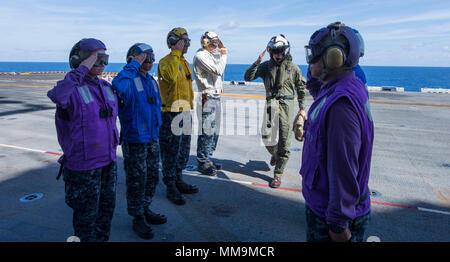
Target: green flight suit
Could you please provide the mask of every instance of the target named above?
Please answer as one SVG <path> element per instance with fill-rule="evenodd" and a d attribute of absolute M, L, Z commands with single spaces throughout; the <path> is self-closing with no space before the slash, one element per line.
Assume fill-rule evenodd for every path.
<path fill-rule="evenodd" d="M 266 105 L 262 129 L 262 138 L 263 142 L 270 154 L 277 159 L 274 172 L 275 177 L 281 177 L 289 159 L 290 154 L 291 134 L 293 129 L 294 105 L 295 94 L 296 92 L 300 110 L 305 108 L 305 97 L 306 91 L 305 80 L 299 67 L 292 62 L 292 57 L 289 53 L 280 65 L 277 65 L 273 59 L 271 59 L 260 64 L 256 63 L 252 64 L 246 71 L 244 77 L 245 81 L 252 81 L 260 77 L 263 79 L 266 91 Z"/>

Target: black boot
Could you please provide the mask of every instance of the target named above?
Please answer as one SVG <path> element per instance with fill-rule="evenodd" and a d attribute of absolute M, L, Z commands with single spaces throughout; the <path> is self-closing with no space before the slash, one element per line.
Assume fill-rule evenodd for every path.
<path fill-rule="evenodd" d="M 184 205 L 186 202 L 184 197 L 179 191 L 175 185 L 169 185 L 168 187 L 167 185 L 167 190 L 166 195 L 168 199 L 172 202 L 177 205 Z"/>
<path fill-rule="evenodd" d="M 213 164 L 216 170 L 221 170 L 222 169 L 222 165 L 218 163 L 212 161 Z"/>
<path fill-rule="evenodd" d="M 185 194 L 194 194 L 198 192 L 198 189 L 195 185 L 191 185 L 186 183 L 182 180 L 181 179 L 177 181 L 176 182 L 176 186 L 179 192 Z"/>
<path fill-rule="evenodd" d="M 154 212 L 147 208 L 146 208 L 144 212 L 145 218 L 147 223 L 150 224 L 163 224 L 167 222 L 167 218 L 163 215 L 154 213 Z"/>
<path fill-rule="evenodd" d="M 133 231 L 140 237 L 144 239 L 150 239 L 154 237 L 154 235 L 151 228 L 145 221 L 145 220 L 144 216 L 136 216 L 133 220 Z"/>
<path fill-rule="evenodd" d="M 198 164 L 197 171 L 198 171 L 202 174 L 208 176 L 217 176 L 216 171 L 216 169 L 214 165 L 211 161 L 207 161 L 203 163 L 202 162 L 198 162 Z"/>
<path fill-rule="evenodd" d="M 207 162 L 210 162 L 213 167 L 217 170 L 221 170 L 222 168 L 221 164 L 215 162 L 209 159 L 208 158 Z"/>

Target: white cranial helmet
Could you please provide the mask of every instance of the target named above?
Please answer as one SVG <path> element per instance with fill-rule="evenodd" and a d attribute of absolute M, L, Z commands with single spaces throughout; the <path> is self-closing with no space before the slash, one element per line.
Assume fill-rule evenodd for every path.
<path fill-rule="evenodd" d="M 201 40 L 201 44 L 203 48 L 207 48 L 210 44 L 214 44 L 214 45 L 218 46 L 219 42 L 219 38 L 217 34 L 214 32 L 208 31 L 203 34 L 202 33 Z"/>
<path fill-rule="evenodd" d="M 285 55 L 287 55 L 289 53 L 290 49 L 290 45 L 289 43 L 283 34 L 280 34 L 280 35 L 272 37 L 268 43 L 267 46 L 267 50 L 270 54 L 277 53 L 282 53 Z"/>

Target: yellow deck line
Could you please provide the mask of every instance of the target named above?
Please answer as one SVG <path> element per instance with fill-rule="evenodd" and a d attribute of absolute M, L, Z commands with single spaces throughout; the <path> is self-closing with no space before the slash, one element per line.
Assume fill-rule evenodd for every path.
<path fill-rule="evenodd" d="M 450 105 L 446 104 L 431 104 L 423 103 L 405 102 L 400 102 L 382 101 L 370 101 L 371 104 L 381 104 L 396 105 L 415 106 L 426 106 L 437 107 L 450 108 Z"/>
<path fill-rule="evenodd" d="M 415 106 L 426 106 L 435 107 L 450 108 L 450 104 L 430 104 L 424 103 L 402 102 L 380 101 L 370 101 L 371 104 L 379 104 L 394 105 Z M 235 94 L 228 93 L 220 95 L 223 97 L 244 98 L 263 99 L 267 98 L 265 96 L 257 95 Z M 8 84 L 0 84 L 0 86 L 7 86 L 28 87 L 49 88 L 53 88 L 53 86 L 45 85 L 30 85 Z M 195 92 L 196 94 L 199 92 Z M 297 99 L 297 97 L 294 98 Z"/>
<path fill-rule="evenodd" d="M 52 88 L 55 86 L 43 85 L 27 85 L 11 84 L 0 84 L 0 86 L 6 86 L 21 87 L 32 87 L 47 88 Z"/>
<path fill-rule="evenodd" d="M 266 96 L 254 95 L 237 94 L 221 94 L 222 97 L 227 97 L 244 98 L 249 98 L 262 99 L 266 99 Z"/>

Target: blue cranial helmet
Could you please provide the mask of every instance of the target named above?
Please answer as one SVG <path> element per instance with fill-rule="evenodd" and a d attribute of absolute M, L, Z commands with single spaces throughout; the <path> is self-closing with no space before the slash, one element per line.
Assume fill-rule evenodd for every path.
<path fill-rule="evenodd" d="M 362 37 L 351 28 L 339 22 L 336 22 L 318 30 L 311 36 L 309 43 L 305 48 L 306 54 L 306 60 L 309 65 L 316 62 L 320 59 L 324 59 L 324 63 L 325 69 L 334 69 L 342 67 L 350 69 L 357 65 L 359 61 L 359 57 L 365 52 L 363 50 L 361 54 Z M 342 59 L 341 61 L 337 61 L 334 59 Z M 341 54 L 337 51 L 340 50 Z"/>
<path fill-rule="evenodd" d="M 130 63 L 133 58 L 138 55 L 142 53 L 147 53 L 147 56 L 145 61 L 143 62 L 147 63 L 151 63 L 155 61 L 155 56 L 153 52 L 153 48 L 149 45 L 144 43 L 137 43 L 132 46 L 129 49 L 126 56 L 127 62 L 128 63 Z"/>
<path fill-rule="evenodd" d="M 365 48 L 364 41 L 361 35 L 358 30 L 354 29 L 353 30 L 358 38 L 360 43 L 360 57 L 363 57 L 364 55 Z"/>

